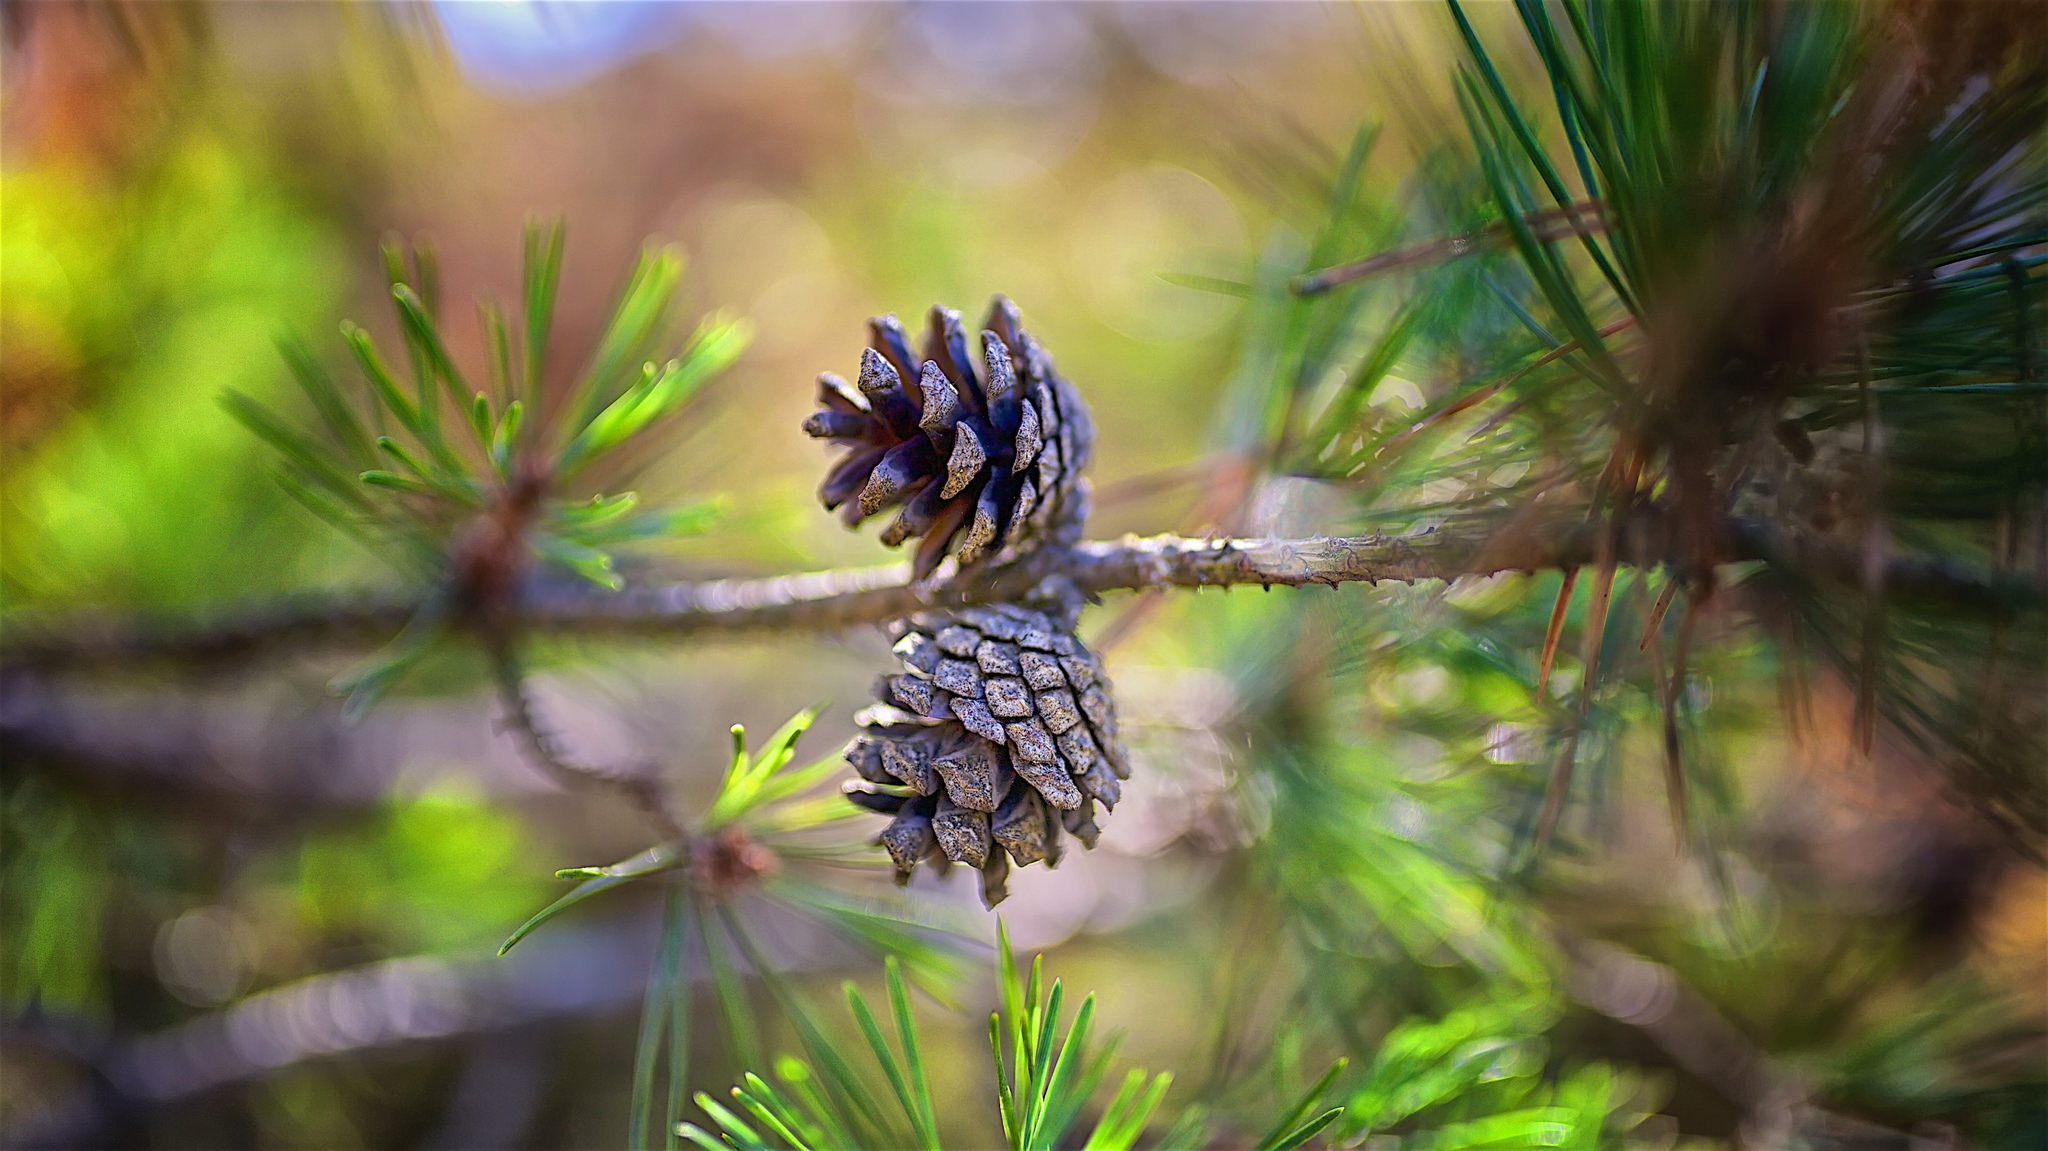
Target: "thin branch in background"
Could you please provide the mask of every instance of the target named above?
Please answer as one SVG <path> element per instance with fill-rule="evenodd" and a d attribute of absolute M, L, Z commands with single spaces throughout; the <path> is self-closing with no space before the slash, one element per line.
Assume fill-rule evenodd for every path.
<path fill-rule="evenodd" d="M 104 1125 L 128 1114 L 145 1114 L 313 1061 L 330 1060 L 478 1035 L 620 1009 L 635 998 L 650 949 L 644 924 L 616 924 L 558 932 L 512 962 L 425 954 L 386 960 L 299 979 L 148 1035 L 99 1035 L 91 1047 L 71 1053 L 92 1067 L 100 1090 L 117 1103 L 112 1107 L 90 1097 L 89 1089 L 52 1099 L 34 1122 L 8 1130 L 9 1146 L 106 1146 L 112 1136 Z M 30 1021 L 8 1019 L 0 1033 L 7 1045 L 45 1046 Z"/>
<path fill-rule="evenodd" d="M 1553 606 L 1540 653 L 1534 689 L 1536 703 L 1541 704 L 1547 697 L 1548 685 L 1579 570 L 1575 565 L 1564 568 L 1560 589 Z"/>
<path fill-rule="evenodd" d="M 1871 382 L 1867 338 L 1860 330 L 1856 337 L 1860 397 L 1862 409 L 1862 457 L 1865 469 L 1865 496 L 1871 503 L 1867 510 L 1862 543 L 1864 558 L 1861 583 L 1865 599 L 1857 698 L 1853 722 L 1855 747 L 1866 760 L 1873 753 L 1876 726 L 1877 698 L 1883 674 L 1882 657 L 1885 644 L 1885 558 L 1890 552 L 1890 531 L 1884 499 L 1886 468 L 1886 439 L 1881 410 Z"/>
<path fill-rule="evenodd" d="M 1373 455 L 1381 459 L 1392 459 L 1401 447 L 1428 431 L 1491 399 L 1532 373 L 1578 351 L 1583 346 L 1578 339 L 1570 339 L 1547 351 L 1525 366 L 1489 384 L 1478 387 L 1393 434 L 1374 450 Z M 1520 407 L 1521 400 L 1507 405 L 1475 431 L 1474 436 L 1485 435 Z M 1635 322 L 1634 317 L 1624 317 L 1597 328 L 1597 334 L 1604 339 L 1632 327 Z M 1352 471 L 1352 477 L 1360 482 L 1371 482 L 1370 463 L 1360 465 Z"/>
<path fill-rule="evenodd" d="M 1091 501 L 1095 510 L 1142 501 L 1204 482 L 1215 472 L 1219 461 L 1210 455 L 1102 483 L 1095 487 Z"/>
<path fill-rule="evenodd" d="M 1582 677 L 1571 728 L 1562 753 L 1552 773 L 1536 828 L 1536 845 L 1539 851 L 1549 843 L 1569 787 L 1579 742 L 1589 716 L 1591 701 L 1601 673 L 1601 655 L 1618 563 L 1618 539 L 1627 510 L 1635 506 L 1642 459 L 1625 439 L 1610 461 L 1608 472 L 1597 487 L 1593 511 L 1597 514 L 1603 502 L 1598 492 L 1615 492 L 1620 495 L 1597 538 L 1596 573 L 1582 639 Z M 1552 631 L 1561 623 L 1561 615 L 1553 613 Z M 1559 605 L 1568 603 L 1568 585 Z M 1552 646 L 1547 634 L 1546 647 Z"/>
<path fill-rule="evenodd" d="M 636 914 L 598 925 L 560 927 L 530 941 L 512 958 L 472 958 L 463 954 L 406 956 L 315 975 L 263 991 L 162 1030 L 140 1035 L 64 1029 L 34 1017 L 0 1020 L 0 1046 L 38 1046 L 85 1062 L 121 1107 L 111 1111 L 89 1098 L 88 1089 L 50 1101 L 34 1124 L 7 1130 L 8 1146 L 107 1146 L 106 1121 L 131 1109 L 145 1113 L 302 1065 L 473 1037 L 625 1010 L 639 998 L 654 950 L 655 917 Z M 773 955 L 759 957 L 775 971 L 809 972 L 843 962 L 844 951 L 823 928 L 778 919 Z M 694 964 L 682 976 L 685 987 L 707 982 L 710 973 Z"/>
<path fill-rule="evenodd" d="M 260 602 L 231 605 L 187 614 L 94 612 L 43 613 L 32 609 L 9 613 L 6 639 L 0 642 L 0 665 L 47 670 L 173 661 L 193 671 L 231 668 L 277 652 L 369 648 L 386 642 L 409 622 L 426 593 L 418 588 L 293 594 Z"/>
<path fill-rule="evenodd" d="M 645 769 L 635 772 L 580 763 L 569 758 L 538 717 L 525 676 L 508 640 L 490 644 L 490 660 L 499 696 L 506 710 L 509 729 L 516 734 L 529 759 L 566 788 L 598 788 L 621 796 L 654 823 L 665 841 L 680 838 L 683 830 L 668 810 L 664 793 L 658 781 Z"/>
<path fill-rule="evenodd" d="M 1337 287 L 1394 271 L 1427 267 L 1506 245 L 1510 238 L 1509 226 L 1504 222 L 1452 236 L 1405 245 L 1362 260 L 1305 274 L 1290 283 L 1290 291 L 1299 296 L 1317 295 Z M 1604 205 L 1595 199 L 1530 213 L 1523 220 L 1538 240 L 1547 243 L 1573 235 L 1587 236 L 1606 230 Z"/>
<path fill-rule="evenodd" d="M 1669 576 L 1662 591 L 1653 602 L 1648 592 L 1648 576 L 1646 572 L 1636 583 L 1636 590 L 1645 610 L 1645 628 L 1639 651 L 1648 655 L 1654 696 L 1658 706 L 1667 798 L 1678 851 L 1682 855 L 1690 851 L 1690 830 L 1682 749 L 1676 714 L 1675 682 L 1668 674 L 1659 632 L 1680 581 Z"/>

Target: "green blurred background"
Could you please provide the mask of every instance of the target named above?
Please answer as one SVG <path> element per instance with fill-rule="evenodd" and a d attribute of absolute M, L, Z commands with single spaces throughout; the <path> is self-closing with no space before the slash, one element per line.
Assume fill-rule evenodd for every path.
<path fill-rule="evenodd" d="M 555 339 L 578 356 L 593 345 L 635 254 L 650 238 L 686 251 L 685 317 L 725 306 L 752 320 L 754 345 L 692 411 L 689 433 L 638 481 L 650 494 L 724 497 L 719 527 L 638 562 L 628 580 L 786 572 L 895 559 L 812 503 L 825 451 L 798 433 L 818 370 L 854 371 L 866 316 L 1011 296 L 1095 409 L 1095 537 L 1217 527 L 1246 355 L 1244 299 L 1193 279 L 1249 280 L 1262 252 L 1296 244 L 1360 122 L 1385 121 L 1365 181 L 1389 203 L 1441 142 L 1451 24 L 1436 5 L 21 4 L 5 8 L 5 167 L 0 169 L 1 576 L 8 609 L 184 608 L 299 589 L 379 587 L 388 570 L 284 498 L 265 448 L 216 403 L 230 387 L 296 412 L 274 340 L 295 335 L 338 363 L 342 317 L 393 339 L 376 246 L 388 232 L 436 245 L 456 358 L 480 366 L 471 298 L 516 296 L 521 222 L 560 214 L 570 234 Z M 1219 1147 L 1256 1124 L 1231 1117 L 1348 1053 L 1363 1067 L 1394 1033 L 1438 1079 L 1381 1067 L 1388 1116 L 1515 1107 L 1590 1067 L 1611 1084 L 1599 1141 L 1777 1144 L 1777 1117 L 1816 1097 L 1871 1131 L 2015 1146 L 2042 1137 L 2048 885 L 1905 773 L 1851 761 L 1840 685 L 1812 683 L 1803 731 L 1785 721 L 1772 651 L 1731 624 L 1698 655 L 1711 719 L 1708 851 L 1681 856 L 1664 818 L 1648 699 L 1618 701 L 1597 732 L 1602 796 L 1538 877 L 1510 865 L 1527 813 L 1489 780 L 1534 716 L 1526 691 L 1556 575 L 1435 588 L 1204 594 L 1094 608 L 1141 771 L 1097 852 L 1013 876 L 1009 931 L 1101 1001 L 1131 1063 L 1180 1072 L 1178 1092 L 1219 1106 Z M 617 1146 L 657 905 L 644 893 L 580 911 L 501 962 L 494 945 L 556 890 L 554 868 L 632 854 L 647 833 L 621 805 L 557 790 L 500 736 L 476 666 L 451 653 L 352 728 L 325 687 L 345 663 L 308 657 L 241 673 L 8 686 L 0 838 L 0 1134 L 25 1146 Z M 687 804 L 715 784 L 730 723 L 763 732 L 811 702 L 834 701 L 806 746 L 817 756 L 845 738 L 887 641 L 864 633 L 560 650 L 538 685 L 567 739 L 590 758 L 657 763 Z M 931 1011 L 948 1138 L 976 1146 L 994 1135 L 977 1074 L 987 979 L 968 979 L 957 1018 Z M 1313 485 L 1274 482 L 1237 530 L 1300 533 L 1343 527 Z M 786 924 L 781 949 L 818 987 L 877 979 L 872 965 Z M 986 940 L 992 924 L 963 878 L 912 888 L 931 915 Z M 732 1057 L 701 1030 L 702 1086 L 730 1082 Z M 1393 379 L 1372 400 L 1403 412 L 1416 386 Z"/>

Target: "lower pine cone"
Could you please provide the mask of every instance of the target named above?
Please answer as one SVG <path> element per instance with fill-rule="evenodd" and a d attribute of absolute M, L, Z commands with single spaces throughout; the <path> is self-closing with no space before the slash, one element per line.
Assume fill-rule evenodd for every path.
<path fill-rule="evenodd" d="M 1062 827 L 1092 849 L 1099 834 L 1094 811 L 1114 808 L 1129 770 L 1101 660 L 1072 634 L 1072 620 L 1008 604 L 921 614 L 893 625 L 904 673 L 879 678 L 875 691 L 880 704 L 863 721 L 869 730 L 850 743 L 845 756 L 866 783 L 887 786 L 885 791 L 850 782 L 846 795 L 859 806 L 895 817 L 877 839 L 893 859 L 899 884 L 907 881 L 921 860 L 942 872 L 956 861 L 981 871 L 983 900 L 991 908 L 1005 897 L 1009 865 L 1060 861 Z"/>

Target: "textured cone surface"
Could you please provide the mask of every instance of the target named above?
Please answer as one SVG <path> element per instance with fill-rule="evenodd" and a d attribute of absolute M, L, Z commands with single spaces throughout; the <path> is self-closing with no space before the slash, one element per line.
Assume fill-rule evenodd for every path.
<path fill-rule="evenodd" d="M 1053 369 L 1051 358 L 1021 326 L 1015 306 L 999 295 L 992 304 L 979 336 L 981 355 L 973 357 L 957 311 L 933 307 L 919 357 L 895 316 L 875 317 L 855 384 L 827 372 L 818 379 L 820 409 L 804 422 L 807 434 L 847 447 L 819 489 L 820 501 L 853 528 L 868 517 L 898 509 L 881 537 L 890 547 L 921 537 L 912 561 L 916 578 L 927 578 L 950 551 L 966 566 L 996 555 L 1018 552 L 1077 528 L 1086 511 L 1087 491 L 1081 476 L 1094 437 L 1090 416 L 1077 391 Z"/>
<path fill-rule="evenodd" d="M 889 853 L 902 883 L 922 861 L 938 866 L 956 862 L 980 869 L 985 902 L 1000 902 L 1009 867 L 1058 862 L 1062 829 L 1092 847 L 1099 833 L 1095 809 L 1113 810 L 1129 771 L 1101 662 L 1054 616 L 1012 605 L 920 614 L 894 625 L 903 672 L 878 678 L 875 692 L 884 706 L 846 750 L 846 758 L 866 783 L 904 786 L 911 796 L 848 784 L 849 800 L 893 819 L 877 840 Z"/>

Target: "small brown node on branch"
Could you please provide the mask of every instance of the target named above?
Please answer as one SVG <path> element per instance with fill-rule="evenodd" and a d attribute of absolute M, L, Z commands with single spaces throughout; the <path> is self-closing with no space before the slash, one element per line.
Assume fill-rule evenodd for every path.
<path fill-rule="evenodd" d="M 780 868 L 779 860 L 773 851 L 735 824 L 693 841 L 688 872 L 692 885 L 713 898 L 727 897 L 772 875 Z"/>
<path fill-rule="evenodd" d="M 498 491 L 492 503 L 458 530 L 449 544 L 449 572 L 460 614 L 487 625 L 501 623 L 511 616 L 532 554 L 526 539 L 549 486 L 549 475 L 530 465 L 523 465 L 508 485 Z"/>

